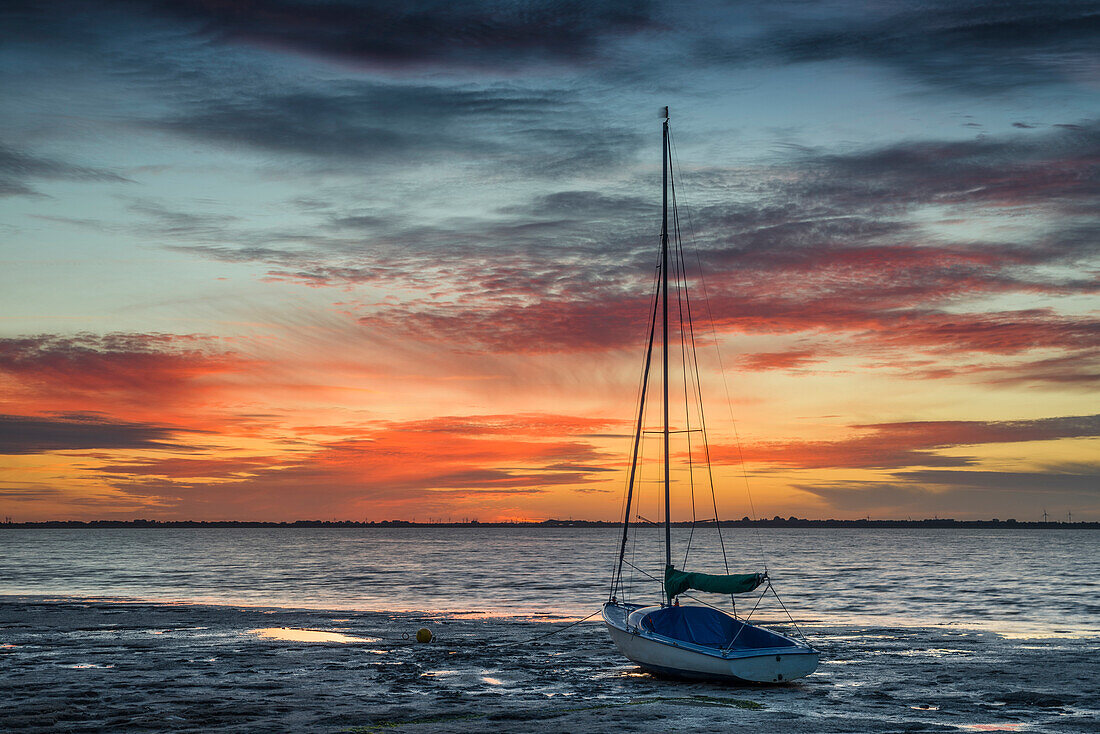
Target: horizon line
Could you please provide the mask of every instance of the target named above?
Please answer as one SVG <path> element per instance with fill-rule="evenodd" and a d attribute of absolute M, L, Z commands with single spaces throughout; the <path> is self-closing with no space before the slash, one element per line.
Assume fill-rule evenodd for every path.
<path fill-rule="evenodd" d="M 474 519 L 455 521 L 421 521 L 396 519 L 378 520 L 337 520 L 302 519 L 283 521 L 255 520 L 166 520 L 139 518 L 127 519 L 65 520 L 57 519 L 14 522 L 9 516 L 0 523 L 0 528 L 87 527 L 298 527 L 565 527 L 621 527 L 622 521 L 549 518 L 541 520 L 513 520 L 481 521 Z M 891 527 L 993 527 L 1004 526 L 1029 528 L 1092 527 L 1100 528 L 1100 522 L 1083 520 L 1075 521 L 1021 521 L 1014 518 L 961 520 L 953 518 L 894 519 L 890 518 L 823 519 L 775 516 L 771 518 L 725 520 L 720 524 L 727 527 L 748 526 L 785 527 L 866 527 L 870 526 Z M 715 520 L 702 521 L 675 521 L 670 524 L 675 527 L 715 526 Z M 638 526 L 658 524 L 648 523 L 633 523 Z"/>

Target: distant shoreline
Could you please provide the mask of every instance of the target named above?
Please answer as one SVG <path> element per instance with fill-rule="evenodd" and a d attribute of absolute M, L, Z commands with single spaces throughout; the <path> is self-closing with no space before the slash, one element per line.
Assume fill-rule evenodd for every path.
<path fill-rule="evenodd" d="M 609 521 L 567 520 L 554 519 L 535 522 L 419 522 L 398 520 L 376 521 L 342 521 L 300 520 L 289 522 L 238 521 L 164 521 L 139 519 L 127 521 L 114 520 L 72 521 L 6 522 L 0 523 L 0 529 L 91 529 L 114 528 L 146 529 L 175 528 L 441 528 L 611 528 L 620 527 L 622 523 Z M 752 520 L 746 518 L 721 522 L 722 527 L 888 529 L 895 528 L 960 529 L 996 528 L 1005 529 L 1100 529 L 1100 522 L 1034 522 L 1011 519 L 975 520 L 933 519 L 913 520 L 841 520 L 831 519 L 776 518 Z M 691 527 L 692 522 L 673 522 L 672 527 L 684 528 Z M 695 523 L 703 527 L 715 525 L 713 520 Z"/>

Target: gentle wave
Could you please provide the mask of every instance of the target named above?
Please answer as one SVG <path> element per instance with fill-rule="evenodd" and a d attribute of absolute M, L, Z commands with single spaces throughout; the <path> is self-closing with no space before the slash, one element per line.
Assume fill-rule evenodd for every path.
<path fill-rule="evenodd" d="M 0 594 L 108 598 L 294 608 L 471 613 L 507 616 L 585 616 L 607 597 L 619 532 L 613 529 L 567 528 L 189 529 L 11 530 L 0 532 Z M 731 572 L 768 569 L 787 608 L 800 623 L 969 627 L 1020 635 L 1099 635 L 1096 600 L 1100 584 L 1100 530 L 941 530 L 761 529 L 725 532 L 724 541 Z M 628 545 L 627 559 L 658 577 L 663 562 L 662 533 L 646 530 Z M 695 530 L 689 562 L 693 569 L 722 573 L 724 565 L 715 531 Z M 633 600 L 657 601 L 660 587 L 642 574 L 626 570 L 634 579 Z M 756 613 L 771 619 L 784 616 L 770 595 Z M 674 530 L 677 565 L 682 563 L 688 531 Z M 739 600 L 739 610 L 751 609 L 752 597 Z"/>

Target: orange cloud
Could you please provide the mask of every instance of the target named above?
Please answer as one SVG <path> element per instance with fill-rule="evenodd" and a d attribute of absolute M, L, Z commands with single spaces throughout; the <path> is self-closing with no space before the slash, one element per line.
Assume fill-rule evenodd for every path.
<path fill-rule="evenodd" d="M 107 412 L 116 417 L 142 420 L 171 421 L 182 406 L 201 402 L 217 385 L 217 379 L 256 368 L 255 363 L 225 348 L 220 341 L 210 337 L 187 335 L 117 333 L 105 335 L 82 334 L 74 336 L 45 335 L 0 340 L 0 377 L 6 392 L 0 403 L 12 412 L 23 412 L 31 405 L 39 414 Z"/>
<path fill-rule="evenodd" d="M 349 437 L 309 444 L 284 453 L 262 455 L 193 449 L 185 456 L 114 456 L 100 451 L 87 456 L 102 459 L 87 466 L 84 476 L 95 475 L 134 503 L 161 505 L 158 516 L 207 519 L 262 516 L 268 519 L 327 516 L 384 518 L 410 515 L 410 508 L 460 504 L 467 501 L 482 503 L 493 497 L 540 494 L 557 487 L 588 488 L 603 481 L 611 459 L 584 438 L 591 431 L 601 430 L 618 422 L 561 415 L 526 415 L 447 416 L 426 420 L 382 423 L 371 426 L 346 427 Z M 34 499 L 34 490 L 25 490 L 23 500 Z M 165 448 L 140 444 L 130 449 Z"/>

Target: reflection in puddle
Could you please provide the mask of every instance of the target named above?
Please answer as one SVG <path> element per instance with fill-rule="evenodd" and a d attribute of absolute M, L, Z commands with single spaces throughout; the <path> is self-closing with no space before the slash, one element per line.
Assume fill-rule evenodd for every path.
<path fill-rule="evenodd" d="M 495 613 L 477 610 L 462 611 L 447 613 L 441 613 L 428 618 L 431 619 L 458 619 L 463 620 L 496 619 L 505 616 L 500 613 Z"/>
<path fill-rule="evenodd" d="M 434 671 L 426 671 L 421 673 L 420 677 L 427 678 L 441 678 L 458 675 L 460 671 L 454 670 L 436 670 Z"/>
<path fill-rule="evenodd" d="M 250 630 L 250 632 L 266 639 L 300 642 L 336 642 L 341 643 L 378 642 L 376 638 L 357 637 L 333 632 L 279 627 L 280 628 L 263 628 Z"/>
<path fill-rule="evenodd" d="M 1007 640 L 1024 639 L 1088 639 L 1097 635 L 1097 631 L 1093 629 L 1075 630 L 1068 630 L 1048 629 L 1022 626 L 1017 628 L 990 630 Z"/>

